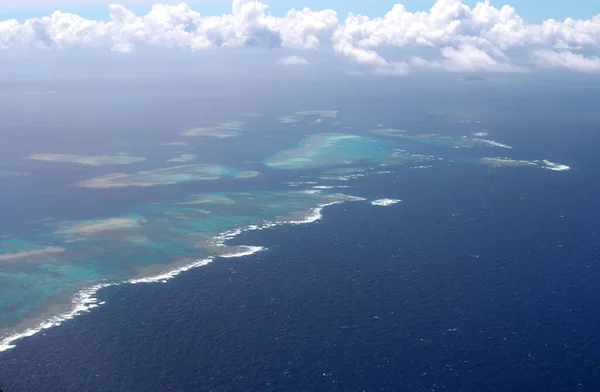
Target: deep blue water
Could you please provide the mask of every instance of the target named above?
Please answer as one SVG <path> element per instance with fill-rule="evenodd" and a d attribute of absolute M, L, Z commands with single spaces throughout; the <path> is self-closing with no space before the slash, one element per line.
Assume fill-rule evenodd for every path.
<path fill-rule="evenodd" d="M 334 94 L 332 85 L 305 84 L 293 95 L 284 89 L 259 91 L 260 101 L 276 115 L 287 115 L 291 109 L 340 108 L 340 120 L 363 132 L 377 123 L 424 133 L 442 130 L 444 134 L 461 135 L 486 129 L 492 139 L 514 146 L 509 156 L 524 159 L 546 159 L 570 165 L 574 170 L 562 173 L 526 168 L 497 168 L 445 162 L 425 171 L 400 167 L 394 175 L 366 177 L 351 182 L 347 193 L 372 199 L 384 197 L 404 199 L 401 204 L 383 208 L 360 202 L 329 207 L 320 222 L 303 226 L 284 226 L 241 235 L 233 243 L 268 246 L 268 250 L 246 258 L 217 260 L 210 265 L 187 272 L 165 284 L 125 285 L 102 290 L 99 297 L 107 304 L 60 326 L 19 342 L 15 349 L 0 354 L 0 385 L 6 392 L 26 391 L 462 391 L 600 391 L 600 279 L 598 236 L 600 214 L 597 147 L 599 143 L 596 90 L 496 84 L 455 85 L 444 95 L 435 84 L 402 89 L 403 83 L 369 86 L 359 81 Z M 59 146 L 70 141 L 90 153 L 122 151 L 113 142 L 125 126 L 129 152 L 146 154 L 145 146 L 133 144 L 142 137 L 153 142 L 169 141 L 208 111 L 195 114 L 182 102 L 197 98 L 198 94 L 181 95 L 181 85 L 152 94 L 123 95 L 114 102 L 97 93 L 78 103 L 81 110 L 73 110 L 58 99 L 50 108 L 18 113 L 0 137 L 2 157 L 16 169 L 47 173 L 33 182 L 19 176 L 1 183 L 12 192 L 0 192 L 3 207 L 0 229 L 7 230 L 55 211 L 60 218 L 117 214 L 134 204 L 170 199 L 187 192 L 245 189 L 249 185 L 223 182 L 117 192 L 76 190 L 66 185 L 89 176 L 91 170 L 44 166 L 17 159 L 41 147 L 18 142 L 30 139 Z M 259 143 L 259 152 L 234 151 L 229 159 L 243 162 L 270 155 L 300 135 L 279 134 L 273 125 L 260 131 L 273 134 L 273 143 Z M 238 113 L 264 110 L 244 95 L 230 105 L 223 98 L 237 95 L 224 90 L 215 110 L 223 121 Z M 253 182 L 257 189 L 273 189 L 296 175 L 272 173 Z M 171 111 L 154 110 L 167 100 L 174 101 Z M 450 159 L 455 150 L 436 150 L 437 155 Z M 217 158 L 221 151 L 206 149 L 206 159 Z M 504 154 L 488 150 L 472 152 L 474 156 Z M 458 122 L 462 118 L 483 120 L 481 125 Z M 48 134 L 37 123 L 64 133 Z M 143 127 L 153 121 L 159 124 L 149 132 Z M 427 113 L 442 108 L 448 116 Z M 16 152 L 12 145 L 26 146 Z"/>
<path fill-rule="evenodd" d="M 220 260 L 163 284 L 111 287 L 100 293 L 106 305 L 40 335 L 21 341 L 16 349 L 0 354 L 0 383 L 6 391 L 375 391 L 591 391 L 600 390 L 600 336 L 598 243 L 597 234 L 600 207 L 594 198 L 600 191 L 592 165 L 585 165 L 594 149 L 580 144 L 580 169 L 565 173 L 523 171 L 518 168 L 496 171 L 473 167 L 404 172 L 396 182 L 376 177 L 361 179 L 357 188 L 365 197 L 390 196 L 406 200 L 401 204 L 380 209 L 363 202 L 329 207 L 319 223 L 302 226 L 284 226 L 242 235 L 235 242 L 268 246 L 269 250 L 247 258 Z"/>

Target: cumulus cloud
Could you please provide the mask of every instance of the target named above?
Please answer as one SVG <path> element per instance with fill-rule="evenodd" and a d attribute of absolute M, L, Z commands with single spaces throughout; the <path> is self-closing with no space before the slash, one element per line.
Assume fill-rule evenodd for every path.
<path fill-rule="evenodd" d="M 443 60 L 434 61 L 427 60 L 417 57 L 413 58 L 412 65 L 429 68 L 440 69 L 456 72 L 474 71 L 493 72 L 527 72 L 526 68 L 521 67 L 510 64 L 508 59 L 505 55 L 495 56 L 487 53 L 483 50 L 469 44 L 462 44 L 458 48 L 450 47 L 445 47 L 441 49 L 441 53 Z"/>
<path fill-rule="evenodd" d="M 288 56 L 280 59 L 279 62 L 281 65 L 288 66 L 303 66 L 311 64 L 303 57 L 297 56 Z"/>
<path fill-rule="evenodd" d="M 573 71 L 592 73 L 600 73 L 600 57 L 595 56 L 591 57 L 586 57 L 581 54 L 578 54 L 567 51 L 539 50 L 535 50 L 532 54 L 534 59 L 538 61 L 541 66 L 551 68 L 566 68 Z"/>
<path fill-rule="evenodd" d="M 285 48 L 299 51 L 316 50 L 331 50 L 362 71 L 392 74 L 404 74 L 416 68 L 424 68 L 458 72 L 484 71 L 495 72 L 513 72 L 542 67 L 559 67 L 573 71 L 596 72 L 600 53 L 600 15 L 584 20 L 567 19 L 562 22 L 552 19 L 536 24 L 526 23 L 514 8 L 507 5 L 497 8 L 487 0 L 470 7 L 457 0 L 437 0 L 428 11 L 410 12 L 401 4 L 397 4 L 382 17 L 371 17 L 350 13 L 342 20 L 335 10 L 292 9 L 278 18 L 268 11 L 268 5 L 258 0 L 233 0 L 230 13 L 219 16 L 205 16 L 184 3 L 177 5 L 156 4 L 146 15 L 137 15 L 122 5 L 109 5 L 109 21 L 86 19 L 77 15 L 58 11 L 46 17 L 29 19 L 21 23 L 15 20 L 0 21 L 0 49 L 8 50 L 31 49 L 105 48 L 117 52 L 127 53 L 146 45 L 178 50 L 195 51 L 216 48 L 246 47 Z"/>

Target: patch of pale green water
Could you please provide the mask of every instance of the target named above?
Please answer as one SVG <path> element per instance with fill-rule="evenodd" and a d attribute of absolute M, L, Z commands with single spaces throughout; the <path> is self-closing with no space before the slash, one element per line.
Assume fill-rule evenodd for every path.
<path fill-rule="evenodd" d="M 291 170 L 320 168 L 321 167 L 343 165 L 350 165 L 367 162 L 372 163 L 386 163 L 391 164 L 407 162 L 417 160 L 418 156 L 406 153 L 397 149 L 395 143 L 388 140 L 377 139 L 369 137 L 355 135 L 331 133 L 326 133 L 307 136 L 294 147 L 280 152 L 264 160 L 264 164 L 272 168 Z"/>
<path fill-rule="evenodd" d="M 51 304 L 51 300 L 61 296 L 64 301 L 62 308 L 70 305 L 72 295 L 79 290 L 83 282 L 93 282 L 100 276 L 105 276 L 118 271 L 113 263 L 102 260 L 77 260 L 75 256 L 79 253 L 75 250 L 67 259 L 32 257 L 17 265 L 0 265 L 0 320 L 2 327 L 17 325 L 25 319 L 37 313 L 40 314 Z M 85 251 L 83 254 L 88 255 Z"/>
<path fill-rule="evenodd" d="M 408 131 L 404 130 L 400 130 L 388 128 L 389 129 L 381 128 L 379 129 L 375 129 L 369 130 L 369 132 L 377 135 L 388 136 L 396 137 L 400 137 L 406 133 Z"/>
<path fill-rule="evenodd" d="M 15 238 L 7 238 L 0 240 L 0 256 L 3 256 L 7 258 L 11 255 L 16 255 L 25 252 L 38 251 L 44 248 L 44 247 L 32 242 L 21 239 Z"/>
<path fill-rule="evenodd" d="M 159 186 L 205 180 L 217 180 L 223 178 L 248 178 L 247 172 L 240 171 L 226 166 L 215 164 L 192 164 L 131 173 L 113 173 L 79 182 L 75 186 L 86 188 L 109 188 L 132 187 L 144 187 Z"/>
<path fill-rule="evenodd" d="M 238 121 L 228 121 L 209 126 L 192 128 L 187 130 L 182 133 L 183 136 L 192 137 L 203 137 L 224 138 L 228 138 L 240 136 L 242 133 L 241 131 L 246 123 Z"/>
<path fill-rule="evenodd" d="M 181 163 L 192 162 L 198 159 L 198 155 L 192 154 L 180 154 L 179 156 L 171 159 L 167 160 L 167 162 L 177 163 Z"/>
<path fill-rule="evenodd" d="M 219 194 L 213 195 L 204 195 L 201 194 L 197 195 L 193 195 L 186 201 L 179 203 L 183 205 L 208 204 L 223 204 L 228 205 L 235 204 L 234 200 L 224 195 Z"/>
<path fill-rule="evenodd" d="M 61 237 L 65 241 L 83 241 L 90 237 L 98 236 L 103 233 L 110 233 L 137 229 L 144 222 L 144 218 L 136 214 L 129 215 L 131 216 L 126 216 L 102 219 L 94 219 L 83 221 L 68 221 L 60 222 L 52 233 L 57 236 Z"/>
<path fill-rule="evenodd" d="M 32 231 L 30 239 L 4 239 L 0 244 L 0 253 L 6 260 L 0 262 L 0 349 L 11 347 L 14 334 L 20 330 L 38 331 L 44 328 L 42 321 L 52 319 L 45 327 L 57 324 L 97 305 L 93 297 L 95 291 L 87 288 L 158 275 L 160 280 L 173 276 L 169 271 L 186 269 L 190 265 L 205 265 L 202 261 L 218 257 L 235 257 L 253 253 L 262 248 L 249 246 L 226 246 L 224 242 L 247 230 L 255 230 L 285 223 L 308 223 L 319 219 L 321 206 L 361 199 L 347 195 L 314 191 L 268 191 L 209 194 L 197 194 L 185 199 L 162 204 L 155 203 L 140 206 L 124 216 L 98 218 L 78 221 L 44 221 L 39 223 L 38 233 Z M 55 248 L 62 251 L 46 252 Z"/>
<path fill-rule="evenodd" d="M 137 163 L 145 161 L 147 158 L 125 155 L 127 154 L 122 154 L 114 156 L 89 156 L 69 154 L 47 154 L 44 153 L 40 154 L 32 154 L 24 158 L 31 160 L 50 162 L 69 163 L 91 166 L 118 165 L 123 165 Z"/>

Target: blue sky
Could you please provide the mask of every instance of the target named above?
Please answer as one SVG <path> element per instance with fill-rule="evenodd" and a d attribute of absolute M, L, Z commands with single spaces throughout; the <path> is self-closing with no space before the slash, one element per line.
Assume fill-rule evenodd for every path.
<path fill-rule="evenodd" d="M 125 5 L 139 14 L 147 13 L 153 1 L 147 0 L 60 0 L 51 2 L 55 6 L 48 6 L 49 0 L 5 0 L 0 2 L 0 20 L 15 18 L 20 20 L 47 15 L 57 8 L 62 11 L 76 13 L 87 18 L 98 19 L 107 19 L 107 5 L 111 3 L 117 3 Z M 409 11 L 428 10 L 434 2 L 433 0 L 289 0 L 263 0 L 274 14 L 281 15 L 292 7 L 300 8 L 307 7 L 314 9 L 333 8 L 343 17 L 350 11 L 371 16 L 379 16 L 390 10 L 395 3 L 403 3 Z M 600 13 L 600 5 L 597 0 L 492 0 L 492 4 L 498 7 L 508 4 L 516 8 L 518 13 L 526 20 L 532 22 L 538 22 L 551 18 L 563 20 L 568 17 L 577 18 L 589 18 Z M 221 14 L 229 12 L 231 2 L 227 0 L 188 0 L 187 3 L 203 14 Z M 476 4 L 478 0 L 463 0 L 463 3 L 471 5 Z M 170 3 L 187 2 L 184 0 L 178 1 L 165 0 Z"/>
<path fill-rule="evenodd" d="M 195 12 L 186 7 L 160 8 L 144 20 L 129 17 L 125 9 L 117 6 L 113 11 L 114 23 L 102 23 L 109 17 L 107 5 L 115 1 L 144 17 L 152 6 L 153 0 L 22 0 L 0 0 L 0 19 L 15 16 L 21 21 L 33 16 L 49 15 L 52 11 L 51 4 L 65 13 L 76 13 L 87 20 L 63 14 L 39 23 L 6 23 L 0 36 L 0 48 L 5 52 L 21 53 L 23 49 L 34 50 L 45 48 L 55 51 L 75 50 L 79 53 L 97 50 L 125 54 L 145 50 L 162 51 L 165 55 L 174 51 L 194 52 L 220 49 L 225 53 L 260 48 L 265 56 L 282 66 L 313 69 L 319 67 L 321 56 L 329 56 L 345 62 L 348 71 L 356 74 L 405 75 L 414 71 L 472 73 L 476 72 L 525 73 L 547 69 L 566 69 L 576 72 L 600 74 L 600 17 L 592 19 L 600 10 L 596 0 L 579 0 L 571 2 L 564 0 L 493 0 L 476 12 L 470 10 L 457 14 L 455 7 L 442 5 L 435 13 L 413 14 L 418 11 L 427 11 L 436 3 L 432 0 L 403 0 L 407 13 L 399 9 L 385 16 L 393 7 L 395 0 L 263 0 L 272 6 L 266 13 L 264 7 L 254 1 L 236 9 L 235 17 L 231 17 L 232 0 L 187 0 Z M 314 10 L 335 9 L 339 18 L 332 12 L 311 12 L 283 15 L 293 7 L 298 8 L 309 7 Z M 510 2 L 524 21 L 512 13 L 499 12 L 505 2 Z M 347 12 L 359 13 L 367 16 L 346 21 Z M 579 23 L 564 23 L 568 17 L 583 20 Z M 175 4 L 182 0 L 162 0 L 166 4 Z M 462 0 L 473 7 L 477 0 Z M 228 14 L 224 17 L 204 18 L 208 16 Z M 383 23 L 372 17 L 383 17 Z M 402 18 L 403 23 L 396 23 L 397 18 Z"/>

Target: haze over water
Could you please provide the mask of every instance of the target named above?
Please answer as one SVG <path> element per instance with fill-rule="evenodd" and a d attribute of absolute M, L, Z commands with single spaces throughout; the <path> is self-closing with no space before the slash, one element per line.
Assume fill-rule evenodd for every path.
<path fill-rule="evenodd" d="M 356 80 L 349 76 L 327 81 L 305 75 L 303 80 L 279 81 L 268 87 L 235 88 L 232 83 L 162 80 L 52 83 L 53 93 L 32 95 L 13 90 L 2 95 L 6 128 L 0 144 L 1 179 L 0 266 L 1 385 L 8 383 L 13 390 L 41 390 L 52 378 L 60 390 L 101 390 L 77 346 L 110 351 L 111 364 L 98 371 L 109 390 L 174 385 L 172 390 L 242 390 L 257 389 L 321 390 L 325 388 L 379 390 L 437 390 L 482 388 L 484 375 L 504 384 L 511 371 L 491 370 L 484 353 L 492 348 L 512 362 L 528 367 L 538 382 L 553 373 L 563 375 L 554 385 L 592 391 L 599 378 L 592 359 L 596 334 L 588 325 L 595 317 L 589 306 L 596 290 L 587 283 L 597 274 L 592 230 L 599 212 L 592 202 L 595 116 L 592 103 L 595 90 L 542 77 L 467 82 L 451 77 L 403 79 L 392 85 L 375 77 Z M 120 369 L 130 358 L 150 355 L 142 348 L 158 338 L 165 357 L 128 374 Z M 554 340 L 559 333 L 568 353 L 540 351 L 543 334 Z M 32 352 L 39 352 L 38 364 L 53 363 L 51 370 L 26 372 L 23 361 L 33 361 Z M 190 342 L 176 336 L 194 336 L 198 350 L 175 359 L 177 350 Z M 550 312 L 528 314 L 527 292 Z M 565 294 L 556 304 L 533 294 L 547 291 Z M 228 368 L 237 349 L 247 365 Z M 515 385 L 513 390 L 542 390 L 542 384 Z M 176 364 L 186 358 L 199 366 L 178 369 Z M 95 335 L 69 341 L 74 330 Z M 139 323 L 149 317 L 156 323 L 142 328 Z M 266 325 L 263 333 L 251 327 L 256 322 Z M 279 354 L 273 339 L 285 341 Z M 172 376 L 153 376 L 158 368 Z M 564 332 L 572 322 L 579 332 Z M 268 363 L 289 363 L 288 367 L 262 365 Z M 362 381 L 354 378 L 352 369 L 362 374 Z M 210 335 L 225 330 L 225 339 Z M 121 354 L 111 351 L 125 342 Z M 587 363 L 587 374 L 575 369 Z M 559 370 L 569 360 L 569 371 Z"/>

